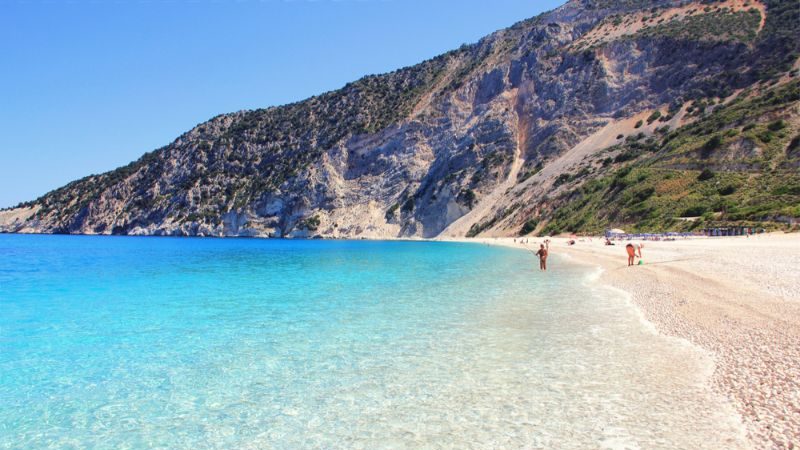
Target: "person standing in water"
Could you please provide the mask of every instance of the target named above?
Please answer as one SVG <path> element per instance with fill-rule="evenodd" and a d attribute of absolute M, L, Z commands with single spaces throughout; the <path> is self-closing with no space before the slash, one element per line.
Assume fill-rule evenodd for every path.
<path fill-rule="evenodd" d="M 540 248 L 536 253 L 536 254 L 539 258 L 540 264 L 540 269 L 541 271 L 545 271 L 547 270 L 546 266 L 546 262 L 548 254 L 548 250 L 546 249 L 544 244 L 540 244 Z"/>
<path fill-rule="evenodd" d="M 634 264 L 634 259 L 636 255 L 636 250 L 633 244 L 631 243 L 626 244 L 626 249 L 628 257 L 628 266 L 633 266 Z"/>

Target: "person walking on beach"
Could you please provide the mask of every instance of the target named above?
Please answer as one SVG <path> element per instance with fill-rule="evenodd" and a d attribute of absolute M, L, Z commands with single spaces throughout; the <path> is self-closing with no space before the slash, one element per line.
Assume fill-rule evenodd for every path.
<path fill-rule="evenodd" d="M 545 271 L 547 270 L 546 266 L 546 262 L 548 254 L 548 250 L 546 249 L 544 244 L 540 244 L 540 248 L 536 253 L 536 254 L 539 258 L 540 264 L 540 269 L 541 271 Z"/>
<path fill-rule="evenodd" d="M 634 259 L 636 255 L 636 249 L 632 243 L 628 243 L 626 246 L 626 250 L 628 257 L 628 266 L 633 266 L 634 264 Z"/>

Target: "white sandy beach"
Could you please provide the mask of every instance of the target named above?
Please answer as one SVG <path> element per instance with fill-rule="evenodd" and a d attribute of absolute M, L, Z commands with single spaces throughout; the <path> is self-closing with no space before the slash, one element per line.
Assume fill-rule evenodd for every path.
<path fill-rule="evenodd" d="M 574 246 L 568 246 L 566 238 L 552 238 L 550 253 L 567 255 L 577 262 L 599 266 L 604 270 L 599 281 L 628 292 L 645 317 L 662 333 L 685 339 L 711 353 L 716 363 L 710 386 L 728 398 L 740 414 L 755 448 L 797 448 L 800 444 L 800 272 L 800 234 L 773 233 L 754 237 L 694 238 L 672 241 L 646 241 L 642 253 L 644 264 L 627 268 L 624 242 L 617 241 L 615 246 L 606 246 L 601 238 L 577 238 Z M 506 238 L 465 239 L 463 241 L 522 247 L 519 239 Z M 537 249 L 542 238 L 529 238 L 528 249 Z M 558 259 L 550 259 L 550 270 L 557 270 Z"/>

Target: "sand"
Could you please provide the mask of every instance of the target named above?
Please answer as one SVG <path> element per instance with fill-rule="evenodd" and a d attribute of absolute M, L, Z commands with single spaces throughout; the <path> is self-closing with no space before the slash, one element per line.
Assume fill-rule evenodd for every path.
<path fill-rule="evenodd" d="M 715 371 L 709 382 L 712 388 L 728 398 L 740 414 L 754 448 L 800 448 L 800 234 L 773 233 L 754 237 L 692 238 L 669 242 L 644 242 L 643 264 L 627 268 L 624 242 L 616 242 L 616 246 L 605 246 L 600 238 L 576 238 L 575 246 L 568 246 L 564 238 L 552 238 L 550 253 L 566 255 L 575 262 L 600 266 L 604 271 L 599 281 L 629 292 L 634 303 L 659 332 L 687 340 L 711 353 L 716 363 Z M 511 238 L 463 240 L 519 247 Z M 528 248 L 537 248 L 542 238 L 529 238 Z M 549 262 L 551 270 L 558 270 L 552 266 L 564 260 L 555 258 Z"/>

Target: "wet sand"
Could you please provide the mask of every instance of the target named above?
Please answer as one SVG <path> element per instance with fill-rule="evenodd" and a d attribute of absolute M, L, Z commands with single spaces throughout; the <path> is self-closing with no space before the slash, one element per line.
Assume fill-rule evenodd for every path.
<path fill-rule="evenodd" d="M 661 333 L 685 339 L 711 353 L 717 363 L 710 381 L 712 388 L 728 398 L 740 414 L 754 448 L 800 448 L 800 235 L 777 233 L 752 237 L 694 238 L 671 241 L 645 241 L 643 251 L 643 265 L 627 266 L 624 242 L 617 241 L 615 246 L 606 246 L 600 238 L 576 238 L 576 244 L 568 247 L 566 238 L 552 238 L 550 254 L 563 255 L 577 263 L 589 264 L 603 269 L 599 282 L 624 290 L 643 314 Z M 510 238 L 462 240 L 523 248 Z M 536 250 L 542 238 L 529 238 L 528 249 Z M 550 268 L 559 263 L 556 258 L 550 261 Z"/>

